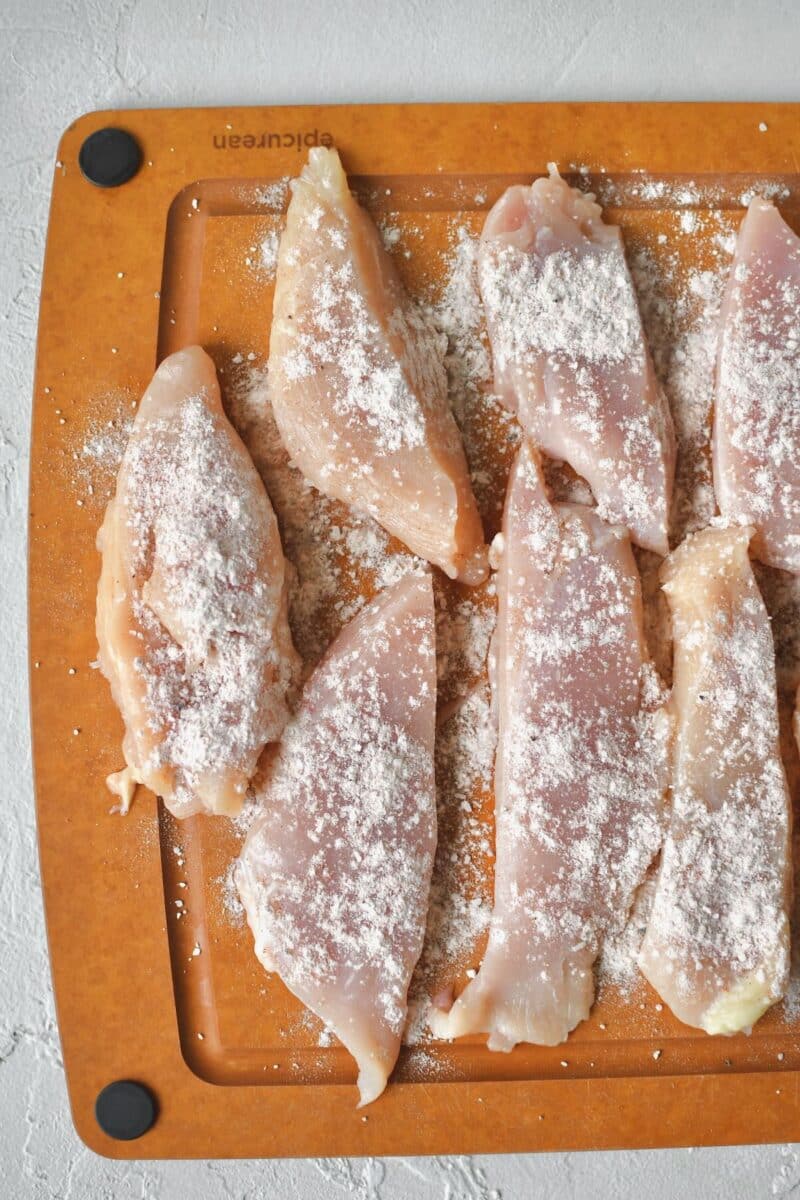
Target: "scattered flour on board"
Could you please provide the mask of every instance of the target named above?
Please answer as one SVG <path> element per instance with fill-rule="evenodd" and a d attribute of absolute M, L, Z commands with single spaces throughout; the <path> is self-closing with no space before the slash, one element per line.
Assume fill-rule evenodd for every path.
<path fill-rule="evenodd" d="M 384 247 L 388 251 L 396 250 L 401 240 L 403 231 L 401 227 L 392 223 L 387 219 L 380 223 L 378 227 Z"/>
<path fill-rule="evenodd" d="M 458 1077 L 460 1073 L 457 1064 L 451 1059 L 442 1058 L 437 1053 L 418 1044 L 411 1045 L 407 1043 L 410 1047 L 405 1059 L 404 1066 L 405 1077 L 410 1079 L 423 1081 L 431 1079 L 453 1079 Z"/>
<path fill-rule="evenodd" d="M 485 802 L 490 792 L 496 739 L 487 686 L 474 691 L 437 732 L 436 757 L 438 837 L 424 946 L 409 991 L 409 1019 L 404 1039 L 409 1045 L 428 1040 L 427 1019 L 431 997 L 454 982 L 476 952 L 491 916 L 491 861 L 493 850 L 492 828 L 485 811 Z"/>
<path fill-rule="evenodd" d="M 312 489 L 289 464 L 270 414 L 266 367 L 244 360 L 226 377 L 227 405 L 266 481 L 282 526 L 286 552 L 298 575 L 290 590 L 290 610 L 296 642 L 309 661 L 314 662 L 331 638 L 320 638 L 320 615 L 340 603 L 338 597 L 346 595 L 335 624 L 343 625 L 364 603 L 357 594 L 351 599 L 347 583 L 353 572 L 365 575 L 374 589 L 379 592 L 419 565 L 419 560 L 400 550 L 390 550 L 386 532 L 369 518 L 359 518 Z M 441 820 L 435 889 L 437 915 L 427 937 L 422 962 L 434 963 L 440 970 L 473 949 L 488 920 L 490 881 L 476 859 L 490 854 L 490 831 L 473 816 L 462 813 L 480 779 L 485 792 L 490 785 L 494 737 L 485 693 L 470 696 L 446 724 L 437 744 L 437 775 L 441 779 L 443 755 L 447 772 L 458 772 L 439 787 L 439 805 L 449 805 L 456 828 L 448 841 L 446 819 Z M 440 694 L 455 703 L 482 672 L 495 619 L 492 585 L 479 600 L 465 595 L 451 606 L 442 590 L 437 588 L 437 650 Z M 221 883 L 231 919 L 240 923 L 244 916 L 229 872 Z M 484 889 L 483 897 L 469 894 L 480 882 Z"/>
<path fill-rule="evenodd" d="M 728 260 L 733 248 L 732 237 L 722 213 L 701 218 L 705 227 L 720 219 L 715 271 L 694 271 L 687 281 L 679 281 L 679 258 L 673 250 L 655 255 L 644 249 L 628 254 L 648 340 L 661 382 L 665 387 L 679 435 L 679 457 L 693 455 L 693 438 L 704 439 L 707 447 L 718 311 Z M 445 285 L 429 307 L 435 323 L 448 337 L 447 365 L 452 403 L 463 434 L 476 494 L 484 510 L 487 491 L 503 496 L 503 479 L 491 473 L 497 454 L 486 454 L 487 429 L 499 422 L 501 436 L 508 444 L 506 467 L 522 436 L 515 419 L 491 392 L 492 365 L 477 274 L 478 237 L 463 224 L 453 226 L 451 248 L 445 256 Z M 548 482 L 559 500 L 592 503 L 588 486 L 568 469 L 547 459 Z M 676 501 L 676 507 L 695 506 L 693 529 L 702 526 L 713 513 L 709 471 L 702 481 L 705 487 Z M 661 196 L 667 196 L 667 184 L 653 185 Z"/>
<path fill-rule="evenodd" d="M 713 242 L 713 267 L 683 269 L 678 247 L 669 242 L 665 246 L 642 246 L 629 252 L 629 260 L 655 369 L 669 402 L 677 439 L 677 467 L 671 519 L 671 542 L 675 546 L 687 533 L 706 526 L 715 513 L 710 456 L 710 427 L 720 306 L 730 260 L 729 243 L 724 239 L 729 219 L 728 214 L 705 214 L 705 222 L 717 220 L 721 240 Z"/>
<path fill-rule="evenodd" d="M 444 285 L 428 302 L 428 313 L 434 324 L 446 338 L 445 367 L 447 372 L 449 400 L 462 435 L 473 488 L 488 538 L 499 528 L 508 466 L 519 443 L 521 432 L 514 417 L 491 391 L 492 365 L 478 279 L 478 238 L 463 223 L 456 223 L 451 232 L 450 244 L 443 257 Z"/>
<path fill-rule="evenodd" d="M 787 198 L 791 195 L 789 187 L 779 181 L 759 180 L 749 188 L 743 190 L 739 198 L 740 203 L 743 207 L 747 207 L 756 195 L 778 202 Z"/>
<path fill-rule="evenodd" d="M 104 506 L 113 493 L 115 478 L 130 435 L 136 402 L 130 393 L 127 392 L 97 399 L 105 411 L 111 407 L 115 414 L 100 421 L 90 418 L 84 442 L 71 450 L 73 465 L 71 481 L 83 502 L 93 498 L 97 505 Z M 95 401 L 90 401 L 90 407 L 94 406 Z"/>
<path fill-rule="evenodd" d="M 602 170 L 579 168 L 579 186 L 591 192 L 602 206 L 623 207 L 641 202 L 656 209 L 671 210 L 694 210 L 699 220 L 704 212 L 720 210 L 734 202 L 746 208 L 755 193 L 780 202 L 790 196 L 790 190 L 781 178 L 771 179 L 753 175 L 738 195 L 732 197 L 729 182 L 723 178 L 716 181 L 690 179 L 650 177 L 646 171 L 615 176 Z"/>
<path fill-rule="evenodd" d="M 687 211 L 675 216 L 673 233 L 628 248 L 628 256 L 655 365 L 670 402 L 679 442 L 678 477 L 672 524 L 673 541 L 708 523 L 714 511 L 708 456 L 709 424 L 719 305 L 733 244 L 733 224 L 727 212 Z M 277 437 L 265 432 L 260 418 L 268 409 L 265 367 L 247 363 L 238 372 L 226 400 L 257 461 L 260 453 L 268 468 L 260 466 L 281 522 L 287 554 L 295 569 L 292 590 L 293 630 L 307 662 L 315 662 L 339 627 L 358 610 L 362 602 L 353 584 L 361 570 L 377 591 L 414 565 L 413 557 L 391 548 L 384 532 L 370 519 L 354 520 L 346 509 L 320 496 L 289 467 Z M 463 431 L 475 489 L 483 512 L 497 483 L 490 478 L 495 456 L 481 456 L 487 424 L 501 423 L 504 438 L 518 438 L 517 425 L 488 390 L 491 368 L 476 275 L 477 238 L 464 226 L 453 225 L 444 289 L 430 304 L 439 328 L 448 336 L 447 366 L 451 401 Z M 640 893 L 627 931 L 605 949 L 600 965 L 600 980 L 626 992 L 636 979 L 635 957 L 645 917 L 648 885 Z M 800 653 L 793 633 L 800 608 L 800 594 L 773 573 L 774 605 L 786 619 L 775 623 L 779 670 L 796 680 Z M 127 434 L 122 430 L 98 431 L 83 447 L 76 465 L 76 480 L 84 470 L 112 478 Z M 661 181 L 643 181 L 637 185 L 643 201 L 700 205 L 710 199 L 693 181 L 679 188 Z M 676 241 L 710 233 L 715 250 L 714 260 L 686 270 L 679 260 Z M 288 179 L 261 190 L 259 203 L 275 213 L 286 207 Z M 477 613 L 453 614 L 453 621 L 477 622 L 477 641 L 489 638 L 489 621 L 478 607 Z M 785 1006 L 790 1020 L 800 1015 L 800 981 Z M 449 647 L 443 638 L 439 687 L 447 688 Z M 489 912 L 487 900 L 468 942 L 479 939 Z M 231 883 L 230 918 L 242 920 L 241 908 Z M 396 251 L 399 242 L 389 225 L 384 231 Z M 270 252 L 261 265 L 270 272 Z M 454 674 L 460 678 L 465 665 L 461 662 Z M 275 484 L 284 504 L 271 493 Z M 355 575 L 349 560 L 359 563 Z M 779 638 L 788 648 L 782 656 Z"/>
<path fill-rule="evenodd" d="M 679 480 L 673 522 L 674 536 L 706 524 L 714 510 L 707 456 L 710 408 L 719 303 L 732 246 L 731 228 L 724 214 L 692 214 L 692 219 L 676 218 L 674 235 L 658 243 L 658 254 L 639 248 L 628 252 L 656 368 L 670 400 L 679 440 Z M 517 434 L 516 426 L 488 390 L 491 365 L 477 280 L 477 239 L 465 226 L 456 226 L 446 262 L 445 285 L 431 305 L 432 316 L 448 339 L 447 365 L 451 400 L 465 436 L 476 492 L 481 492 L 480 440 L 490 415 L 504 424 L 506 437 Z M 641 933 L 641 905 L 638 900 L 628 930 L 608 947 L 601 964 L 601 979 L 626 986 L 636 980 L 635 955 Z M 673 242 L 699 232 L 714 234 L 715 258 L 712 269 L 683 272 Z M 343 535 L 348 553 L 369 551 L 373 569 L 385 561 L 385 537 L 378 526 L 367 525 Z M 479 607 L 475 612 L 447 613 L 445 628 L 456 628 L 460 620 L 478 623 L 478 641 L 488 639 L 490 622 Z M 446 693 L 450 650 L 446 636 L 440 636 L 440 688 Z M 569 498 L 587 500 L 581 480 L 567 481 L 574 492 Z M 469 410 L 476 414 L 478 431 L 474 447 L 470 446 Z M 681 202 L 696 203 L 698 196 L 687 191 Z M 455 672 L 456 679 L 462 678 L 465 664 L 462 660 Z M 334 569 L 332 595 L 341 584 Z M 485 922 L 488 907 L 479 916 Z"/>
<path fill-rule="evenodd" d="M 468 693 L 481 678 L 486 668 L 490 642 L 496 623 L 495 584 L 491 581 L 473 596 L 465 595 L 452 600 L 442 588 L 436 588 L 437 608 L 437 655 L 438 695 L 440 711 Z"/>
<path fill-rule="evenodd" d="M 274 180 L 269 183 L 257 188 L 252 195 L 254 200 L 260 207 L 276 213 L 283 212 L 287 206 L 290 192 L 291 177 L 287 175 Z"/>
<path fill-rule="evenodd" d="M 464 225 L 455 229 L 455 239 L 451 249 L 445 256 L 445 284 L 440 296 L 431 306 L 431 315 L 438 327 L 447 335 L 449 344 L 446 360 L 451 379 L 451 390 L 457 405 L 464 405 L 468 399 L 478 397 L 491 381 L 492 373 L 491 360 L 477 276 L 478 240 Z"/>
<path fill-rule="evenodd" d="M 279 231 L 269 231 L 260 244 L 260 254 L 259 263 L 268 278 L 274 278 L 277 268 L 280 239 Z"/>
<path fill-rule="evenodd" d="M 225 871 L 214 880 L 215 885 L 220 904 L 228 923 L 235 927 L 244 927 L 246 920 L 244 908 L 239 897 L 234 875 L 237 860 L 233 860 Z"/>
<path fill-rule="evenodd" d="M 276 277 L 281 238 L 284 228 L 284 219 L 270 218 L 269 223 L 265 222 L 256 233 L 257 240 L 249 246 L 243 264 L 247 271 L 252 273 L 254 285 L 252 295 L 260 299 L 263 283 L 273 283 Z"/>
<path fill-rule="evenodd" d="M 126 421 L 109 420 L 104 427 L 87 439 L 80 451 L 75 453 L 75 457 L 110 474 L 116 472 L 128 441 L 132 419 Z"/>
<path fill-rule="evenodd" d="M 355 514 L 347 506 L 321 495 L 292 465 L 280 439 L 271 408 L 266 364 L 243 361 L 225 375 L 225 400 L 230 417 L 245 442 L 263 479 L 279 520 L 285 554 L 291 566 L 289 587 L 290 623 L 297 648 L 309 666 L 318 660 L 340 628 L 361 609 L 365 600 L 359 585 L 364 582 L 371 592 L 379 591 L 419 564 L 419 560 L 402 549 L 393 547 L 389 536 L 373 519 Z"/>
<path fill-rule="evenodd" d="M 623 928 L 605 939 L 597 965 L 598 997 L 602 999 L 605 990 L 610 989 L 623 998 L 629 997 L 641 986 L 641 977 L 637 963 L 640 947 L 646 929 L 655 889 L 656 872 L 654 868 L 636 893 L 628 921 Z"/>
<path fill-rule="evenodd" d="M 255 205 L 264 212 L 264 226 L 268 223 L 270 227 L 257 234 L 258 240 L 249 247 L 244 262 L 245 267 L 256 273 L 260 280 L 272 282 L 276 275 L 281 234 L 284 227 L 284 214 L 289 201 L 291 177 L 285 176 L 260 187 L 245 186 L 241 191 L 242 199 L 250 205 Z"/>
<path fill-rule="evenodd" d="M 409 224 L 407 220 L 402 220 L 399 213 L 389 213 L 383 219 L 378 221 L 377 226 L 385 249 L 396 259 L 410 259 L 412 255 L 412 250 L 409 244 L 409 239 L 417 239 L 421 236 L 422 231 L 419 226 Z"/>

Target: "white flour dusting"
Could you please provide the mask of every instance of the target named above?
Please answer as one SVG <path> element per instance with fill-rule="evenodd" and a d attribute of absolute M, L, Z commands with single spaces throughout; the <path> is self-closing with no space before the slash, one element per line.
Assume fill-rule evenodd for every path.
<path fill-rule="evenodd" d="M 240 899 L 235 879 L 236 860 L 234 860 L 222 874 L 214 882 L 227 922 L 234 927 L 244 927 L 246 920 L 245 911 Z"/>
<path fill-rule="evenodd" d="M 225 400 L 229 415 L 246 444 L 265 483 L 280 523 L 284 552 L 293 569 L 289 582 L 290 623 L 296 646 L 308 665 L 316 662 L 342 626 L 359 611 L 365 601 L 360 588 L 364 584 L 369 592 L 379 591 L 419 564 L 419 560 L 399 547 L 394 547 L 388 534 L 376 522 L 321 494 L 291 465 L 272 414 L 266 366 L 257 360 L 238 363 L 226 377 Z"/>
<path fill-rule="evenodd" d="M 336 191 L 347 187 L 335 154 L 310 159 L 299 179 L 294 182 L 287 235 L 292 240 L 282 263 L 288 281 L 291 277 L 298 292 L 278 306 L 273 318 L 272 351 L 273 370 L 279 370 L 281 391 L 289 405 L 295 393 L 324 382 L 326 406 L 318 415 L 338 450 L 336 460 L 350 472 L 353 482 L 369 471 L 372 459 L 424 446 L 427 436 L 427 415 L 420 398 L 444 391 L 444 375 L 429 327 L 395 283 L 386 277 L 384 305 L 373 307 L 358 256 L 370 253 L 372 228 L 352 219 L 346 205 L 350 198 Z M 328 254 L 318 253 L 319 244 L 329 246 Z M 313 269 L 302 271 L 300 262 L 312 264 Z"/>
<path fill-rule="evenodd" d="M 449 400 L 460 429 L 470 470 L 472 484 L 487 534 L 490 538 L 499 526 L 507 470 L 520 438 L 520 430 L 514 417 L 491 391 L 492 368 L 483 308 L 478 283 L 478 238 L 459 222 L 452 231 L 451 244 L 443 257 L 444 283 L 440 291 L 429 299 L 428 311 L 434 323 L 447 339 L 445 358 Z"/>
<path fill-rule="evenodd" d="M 494 384 L 532 439 L 553 457 L 567 458 L 573 468 L 591 482 L 599 510 L 607 520 L 627 526 L 638 543 L 657 549 L 667 544 L 670 441 L 666 404 L 653 376 L 636 298 L 618 229 L 603 222 L 600 207 L 554 173 L 507 199 L 495 213 L 479 254 L 479 274 L 493 354 Z"/>
<path fill-rule="evenodd" d="M 477 684 L 486 670 L 490 640 L 495 627 L 496 611 L 493 599 L 495 588 L 492 582 L 475 594 L 454 598 L 444 589 L 437 589 L 437 664 L 439 705 L 447 707 Z"/>
<path fill-rule="evenodd" d="M 279 231 L 269 231 L 259 245 L 259 264 L 269 279 L 274 278 L 277 268 L 280 239 Z"/>
<path fill-rule="evenodd" d="M 368 513 L 453 577 L 479 579 L 486 575 L 483 537 L 456 424 L 447 402 L 447 378 L 443 363 L 444 339 L 403 286 L 369 216 L 356 205 L 335 151 L 313 150 L 299 178 L 295 179 L 282 243 L 270 341 L 270 366 L 275 416 L 293 460 L 320 490 Z"/>
<path fill-rule="evenodd" d="M 780 568 L 800 573 L 800 467 L 797 457 L 800 428 L 800 240 L 780 218 L 774 206 L 757 199 L 745 219 L 725 300 L 723 336 L 720 345 L 718 380 L 718 460 L 722 465 L 719 493 L 721 511 L 727 519 L 756 527 L 752 549 L 759 557 Z"/>
<path fill-rule="evenodd" d="M 111 397 L 99 397 L 100 402 L 105 409 L 110 403 L 116 414 L 100 422 L 89 420 L 87 434 L 82 444 L 71 450 L 73 465 L 71 481 L 80 498 L 86 503 L 93 501 L 95 505 L 104 505 L 112 495 L 117 471 L 130 435 L 136 402 L 127 392 Z"/>
<path fill-rule="evenodd" d="M 384 221 L 379 224 L 379 230 L 384 246 L 387 251 L 393 251 L 398 245 L 402 236 L 402 228 L 387 221 Z"/>
<path fill-rule="evenodd" d="M 656 247 L 639 247 L 630 254 L 631 268 L 654 366 L 670 405 L 677 442 L 677 467 L 669 537 L 674 546 L 689 532 L 707 526 L 715 512 L 710 459 L 710 427 L 714 385 L 714 369 L 719 326 L 719 310 L 729 262 L 729 245 L 716 243 L 712 268 L 684 270 L 676 249 L 671 244 L 656 254 Z"/>
<path fill-rule="evenodd" d="M 491 787 L 496 736 L 487 687 L 476 690 L 437 732 L 436 752 L 438 838 L 425 940 L 410 990 L 410 1019 L 403 1039 L 410 1045 L 431 1039 L 427 1021 L 431 997 L 453 983 L 477 951 L 491 916 L 491 887 L 492 829 L 486 806 Z"/>
<path fill-rule="evenodd" d="M 283 212 L 287 206 L 290 192 L 291 176 L 283 176 L 255 190 L 254 197 L 255 201 L 259 206 L 272 212 Z"/>
<path fill-rule="evenodd" d="M 445 258 L 445 284 L 439 297 L 432 307 L 432 316 L 449 340 L 446 362 L 451 378 L 451 389 L 457 402 L 462 404 L 481 393 L 490 384 L 492 372 L 488 341 L 477 275 L 478 241 L 463 225 L 456 229 L 455 239 L 452 249 Z"/>
<path fill-rule="evenodd" d="M 746 189 L 740 194 L 739 201 L 742 206 L 746 208 L 757 195 L 773 201 L 779 201 L 787 198 L 791 195 L 789 187 L 777 181 L 760 180 L 752 186 Z"/>
<path fill-rule="evenodd" d="M 522 253 L 513 245 L 499 249 L 481 272 L 481 288 L 489 311 L 494 315 L 492 343 L 496 375 L 501 376 L 533 353 L 579 359 L 589 364 L 620 363 L 633 359 L 637 361 L 642 356 L 641 322 L 633 290 L 619 255 L 600 252 L 580 255 L 571 250 L 558 250 L 542 258 Z"/>
<path fill-rule="evenodd" d="M 362 1100 L 372 1099 L 380 1091 L 368 1058 L 374 1048 L 384 1066 L 393 1044 L 398 1048 L 405 1016 L 408 983 L 421 946 L 436 837 L 433 741 L 435 710 L 435 646 L 431 583 L 428 575 L 411 575 L 377 599 L 345 630 L 310 681 L 294 720 L 288 725 L 263 795 L 262 810 L 240 857 L 236 878 L 255 938 L 256 952 L 268 969 L 277 969 L 291 990 L 329 1025 L 352 1051 L 362 1071 Z"/>
<path fill-rule="evenodd" d="M 677 1014 L 694 1025 L 711 1018 L 718 1001 L 746 987 L 751 1005 L 763 996 L 764 1007 L 782 996 L 788 976 L 787 861 L 790 798 L 779 753 L 779 733 L 773 645 L 768 616 L 749 565 L 747 531 L 709 529 L 686 540 L 670 560 L 665 577 L 675 632 L 675 680 L 672 697 L 679 753 L 672 774 L 671 815 L 642 956 L 648 977 Z"/>
<path fill-rule="evenodd" d="M 186 352 L 164 362 L 145 396 L 124 456 L 114 501 L 109 505 L 99 539 L 105 557 L 98 609 L 103 615 L 100 662 L 122 707 L 126 723 L 125 756 L 133 778 L 154 788 L 176 814 L 235 809 L 240 803 L 262 747 L 278 736 L 287 718 L 286 695 L 295 663 L 285 624 L 283 566 L 273 512 L 253 467 L 202 383 L 192 393 L 192 373 L 201 371 Z M 121 571 L 128 584 L 124 607 L 111 599 Z"/>
<path fill-rule="evenodd" d="M 708 523 L 715 512 L 708 457 L 709 425 L 720 298 L 733 245 L 733 217 L 725 212 L 690 207 L 675 215 L 673 232 L 630 246 L 628 256 L 656 368 L 669 399 L 678 438 L 678 481 L 671 526 L 673 540 Z M 414 562 L 369 518 L 353 518 L 346 508 L 317 494 L 287 463 L 275 430 L 254 432 L 254 418 L 269 409 L 265 368 L 242 357 L 229 385 L 228 405 L 262 467 L 264 477 L 285 499 L 276 503 L 289 559 L 293 560 L 292 625 L 308 663 L 315 662 L 338 628 L 361 608 L 360 583 L 378 591 L 394 583 Z M 450 228 L 451 245 L 444 257 L 444 283 L 429 305 L 429 313 L 448 340 L 446 359 L 450 399 L 464 436 L 475 491 L 485 515 L 502 489 L 503 463 L 486 432 L 500 426 L 499 442 L 516 443 L 519 433 L 516 423 L 490 392 L 491 361 L 477 281 L 477 239 L 467 226 L 454 221 Z M 493 605 L 437 596 L 439 694 L 441 703 L 462 697 L 480 668 L 494 621 Z M 642 926 L 642 909 L 638 900 L 628 929 L 607 947 L 600 968 L 601 982 L 628 993 L 637 978 L 634 961 Z M 668 670 L 669 630 L 657 589 L 657 557 L 637 553 L 644 576 L 646 612 L 663 666 Z M 770 607 L 784 616 L 776 625 L 776 640 L 785 644 L 778 663 L 800 662 L 793 635 L 793 612 L 800 610 L 790 582 L 774 578 L 769 580 L 777 597 Z M 643 200 L 698 207 L 709 199 L 694 183 L 677 186 L 660 181 L 645 181 L 638 185 Z M 547 461 L 548 480 L 559 499 L 591 501 L 585 483 L 563 466 Z M 699 234 L 714 250 L 701 266 L 688 267 L 677 249 Z M 256 265 L 269 279 L 277 257 L 278 233 L 271 233 L 256 249 Z M 380 229 L 386 246 L 402 255 L 403 226 L 387 220 Z M 278 211 L 285 206 L 288 191 L 276 188 L 265 205 Z M 109 451 L 97 441 L 98 460 Z M 481 936 L 473 929 L 471 945 Z"/>
<path fill-rule="evenodd" d="M 322 262 L 314 293 L 315 307 L 308 313 L 307 328 L 293 326 L 291 338 L 279 361 L 287 385 L 311 386 L 308 381 L 325 374 L 334 415 L 343 420 L 343 433 L 336 436 L 346 447 L 366 423 L 377 454 L 391 455 L 425 445 L 426 419 L 418 398 L 409 385 L 403 362 L 381 353 L 381 332 L 368 308 L 351 262 Z M 424 325 L 414 320 L 413 313 L 396 309 L 393 319 L 398 337 L 407 345 L 425 333 Z M 361 461 L 356 457 L 351 464 L 355 478 L 361 471 Z"/>
<path fill-rule="evenodd" d="M 121 459 L 130 434 L 132 418 L 125 420 L 109 420 L 104 428 L 89 437 L 75 457 L 96 467 L 103 471 L 115 473 Z"/>
<path fill-rule="evenodd" d="M 638 966 L 638 956 L 651 911 L 654 892 L 656 873 L 653 869 L 636 894 L 630 916 L 622 929 L 614 931 L 604 940 L 597 964 L 598 995 L 601 999 L 607 988 L 620 997 L 628 1000 L 641 985 L 641 976 Z"/>
<path fill-rule="evenodd" d="M 660 844 L 668 728 L 661 711 L 665 691 L 641 651 L 638 609 L 639 581 L 626 543 L 588 510 L 550 506 L 532 456 L 524 452 L 511 479 L 497 581 L 500 597 L 495 664 L 496 696 L 501 732 L 497 768 L 503 785 L 497 796 L 495 901 L 487 951 L 477 979 L 470 983 L 452 1011 L 458 1033 L 488 1028 L 493 1049 L 510 1049 L 517 1040 L 563 1038 L 588 1009 L 592 993 L 592 966 L 607 930 L 619 931 Z M 497 1006 L 492 996 L 513 996 L 513 1004 Z"/>

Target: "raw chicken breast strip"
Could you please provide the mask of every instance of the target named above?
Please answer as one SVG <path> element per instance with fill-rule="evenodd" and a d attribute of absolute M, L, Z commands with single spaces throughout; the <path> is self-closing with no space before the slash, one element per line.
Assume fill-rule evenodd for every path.
<path fill-rule="evenodd" d="M 554 459 L 565 460 L 590 484 L 601 516 L 626 527 L 635 543 L 661 554 L 668 553 L 668 523 L 675 467 L 675 443 L 671 417 L 649 354 L 619 228 L 604 224 L 594 199 L 568 186 L 551 164 L 551 176 L 509 188 L 488 214 L 481 238 L 478 273 L 492 347 L 495 391 L 517 416 L 532 441 Z"/>
<path fill-rule="evenodd" d="M 446 1015 L 433 1013 L 430 1024 L 439 1037 L 488 1031 L 490 1049 L 508 1051 L 519 1041 L 556 1045 L 589 1013 L 594 997 L 593 968 L 604 935 L 623 927 L 635 894 L 660 843 L 669 728 L 662 709 L 663 689 L 646 655 L 640 582 L 627 533 L 605 523 L 592 508 L 577 504 L 550 504 L 535 453 L 524 445 L 513 468 L 506 501 L 497 580 L 499 612 L 492 650 L 493 694 L 500 727 L 495 771 L 496 827 L 495 898 L 488 943 L 481 968 Z"/>
<path fill-rule="evenodd" d="M 750 552 L 764 563 L 798 574 L 800 570 L 800 242 L 770 201 L 757 197 L 753 199 L 741 226 L 721 313 L 712 449 L 714 486 L 720 512 L 732 522 L 752 525 L 755 529 Z"/>
<path fill-rule="evenodd" d="M 459 432 L 449 406 L 441 340 L 406 294 L 374 223 L 352 197 L 336 150 L 312 148 L 307 166 L 295 181 L 279 252 L 269 363 L 271 400 L 279 431 L 295 464 L 320 491 L 372 516 L 414 552 L 467 583 L 478 583 L 487 575 L 484 537 Z"/>
<path fill-rule="evenodd" d="M 752 528 L 709 529 L 689 537 L 663 565 L 662 576 L 673 619 L 675 647 L 672 705 L 676 726 L 671 813 L 652 909 L 639 960 L 643 973 L 681 1021 L 712 1034 L 729 1034 L 748 1028 L 785 993 L 789 970 L 790 798 L 780 753 L 773 641 L 768 615 L 749 562 L 748 549 Z"/>
<path fill-rule="evenodd" d="M 96 605 L 99 662 L 126 725 L 123 746 L 126 769 L 108 779 L 126 811 L 138 782 L 158 793 L 175 817 L 201 812 L 234 815 L 241 807 L 247 786 L 265 744 L 278 738 L 288 717 L 285 698 L 298 662 L 288 628 L 284 561 L 276 519 L 263 486 L 246 450 L 223 412 L 214 364 L 196 345 L 164 359 L 141 401 L 97 542 L 103 558 Z"/>
<path fill-rule="evenodd" d="M 434 743 L 436 688 L 434 605 L 430 575 L 409 575 L 383 593 L 343 630 L 308 683 L 297 714 L 284 733 L 277 760 L 260 796 L 261 807 L 236 867 L 236 883 L 254 936 L 256 954 L 267 970 L 279 972 L 286 986 L 335 1033 L 357 1062 L 361 1106 L 379 1097 L 396 1062 L 406 1019 L 408 985 L 422 947 L 436 838 Z"/>

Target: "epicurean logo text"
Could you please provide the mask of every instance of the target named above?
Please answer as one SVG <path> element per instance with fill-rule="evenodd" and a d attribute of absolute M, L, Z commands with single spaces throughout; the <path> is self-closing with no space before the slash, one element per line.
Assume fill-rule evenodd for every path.
<path fill-rule="evenodd" d="M 298 151 L 307 147 L 322 146 L 329 147 L 333 145 L 333 136 L 329 133 L 314 129 L 303 132 L 266 132 L 259 134 L 238 134 L 226 133 L 213 135 L 213 145 L 215 149 L 249 149 L 296 148 Z"/>

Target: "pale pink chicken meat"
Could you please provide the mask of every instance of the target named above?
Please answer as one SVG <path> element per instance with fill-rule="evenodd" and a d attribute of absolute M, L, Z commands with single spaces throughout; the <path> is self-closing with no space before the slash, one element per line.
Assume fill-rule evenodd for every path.
<path fill-rule="evenodd" d="M 732 522 L 754 526 L 751 553 L 766 564 L 800 574 L 800 241 L 771 202 L 756 196 L 751 202 L 740 229 L 722 308 L 718 354 L 712 450 L 715 493 L 721 514 Z"/>
<path fill-rule="evenodd" d="M 336 150 L 316 148 L 294 185 L 280 246 L 270 344 L 270 391 L 276 423 L 293 461 L 318 490 L 370 515 L 413 551 L 454 577 L 476 584 L 487 575 L 484 538 L 459 431 L 449 407 L 442 341 L 407 295 L 372 220 L 352 196 Z"/>
<path fill-rule="evenodd" d="M 644 638 L 640 581 L 626 531 L 606 524 L 592 508 L 578 504 L 550 504 L 536 455 L 524 445 L 513 468 L 506 500 L 497 582 L 499 609 L 492 650 L 493 699 L 499 724 L 495 773 L 496 857 L 494 906 L 488 943 L 480 970 L 446 1014 L 433 1014 L 430 1024 L 439 1037 L 488 1032 L 490 1049 L 507 1051 L 520 1041 L 556 1045 L 589 1013 L 594 997 L 593 966 L 604 936 L 621 928 L 660 841 L 670 731 L 663 713 L 663 689 L 649 660 Z"/>
<path fill-rule="evenodd" d="M 619 228 L 603 223 L 600 207 L 590 197 L 571 187 L 553 169 L 549 177 L 509 188 L 488 214 L 481 237 L 478 271 L 492 349 L 495 390 L 535 444 L 553 459 L 564 460 L 589 483 L 602 516 L 627 528 L 636 544 L 661 554 L 668 553 L 668 523 L 675 468 L 675 438 L 668 405 L 654 373 Z"/>
<path fill-rule="evenodd" d="M 249 455 L 223 412 L 214 364 L 196 345 L 164 359 L 141 400 L 98 539 L 102 563 L 97 599 L 99 662 L 125 723 L 123 751 L 127 767 L 107 781 L 126 811 L 138 782 L 152 788 L 178 818 L 202 812 L 234 815 L 240 808 L 263 746 L 278 738 L 288 717 L 286 696 L 298 664 L 288 627 L 284 559 L 273 509 Z"/>
<path fill-rule="evenodd" d="M 254 937 L 256 954 L 267 970 L 278 972 L 288 988 L 332 1030 L 356 1060 L 361 1105 L 381 1094 L 398 1056 L 406 1016 L 408 986 L 422 947 L 436 838 L 434 747 L 436 688 L 434 604 L 430 575 L 410 574 L 384 592 L 345 627 L 309 681 L 296 715 L 285 731 L 277 760 L 259 795 L 260 808 L 236 867 L 236 882 Z"/>
<path fill-rule="evenodd" d="M 670 702 L 676 726 L 670 822 L 664 844 L 652 910 L 638 960 L 643 973 L 680 1020 L 710 1033 L 729 1034 L 748 1028 L 783 995 L 788 981 L 791 803 L 780 752 L 773 640 L 768 616 L 747 555 L 753 528 L 708 529 L 689 537 L 664 564 L 661 576 L 672 614 L 674 637 L 674 681 Z"/>

